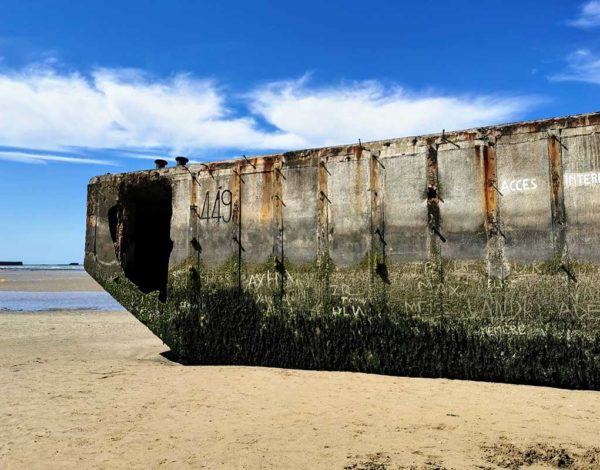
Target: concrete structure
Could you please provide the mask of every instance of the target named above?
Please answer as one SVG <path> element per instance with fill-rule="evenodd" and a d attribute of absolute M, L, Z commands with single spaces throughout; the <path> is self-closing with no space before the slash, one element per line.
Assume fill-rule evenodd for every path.
<path fill-rule="evenodd" d="M 600 217 L 595 209 L 600 202 L 600 113 L 257 157 L 186 166 L 184 161 L 175 167 L 92 178 L 88 190 L 85 269 L 117 299 L 187 361 L 205 363 L 247 363 L 299 367 L 360 370 L 386 373 L 455 377 L 600 388 L 600 345 L 597 322 L 600 318 Z"/>

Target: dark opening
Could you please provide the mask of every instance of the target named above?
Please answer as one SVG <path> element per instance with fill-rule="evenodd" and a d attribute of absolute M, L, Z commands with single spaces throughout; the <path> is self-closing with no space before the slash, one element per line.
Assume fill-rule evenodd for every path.
<path fill-rule="evenodd" d="M 119 213 L 121 210 L 120 206 L 117 205 L 110 208 L 108 212 L 109 227 L 110 233 L 111 238 L 113 243 L 117 243 L 117 234 L 119 219 Z"/>
<path fill-rule="evenodd" d="M 142 292 L 147 293 L 154 291 L 159 291 L 159 299 L 164 302 L 167 295 L 168 267 L 170 254 L 174 243 L 170 238 L 170 226 L 172 211 L 172 190 L 170 184 L 165 180 L 143 181 L 145 182 L 134 186 L 127 185 L 123 188 L 122 197 L 124 243 L 121 243 L 121 262 L 126 276 L 139 287 Z M 109 226 L 111 217 L 109 212 Z"/>
<path fill-rule="evenodd" d="M 430 186 L 429 188 L 428 186 L 427 197 L 429 200 L 434 199 L 437 197 L 437 193 L 436 189 Z"/>

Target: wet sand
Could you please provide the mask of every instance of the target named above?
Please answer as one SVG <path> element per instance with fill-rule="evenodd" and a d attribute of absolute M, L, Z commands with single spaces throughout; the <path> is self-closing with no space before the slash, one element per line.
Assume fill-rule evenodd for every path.
<path fill-rule="evenodd" d="M 128 312 L 0 313 L 0 468 L 304 468 L 308 469 L 465 468 L 600 468 L 600 393 L 514 385 L 381 376 L 354 373 L 307 371 L 246 367 L 221 367 L 183 366 L 161 355 L 169 350 Z"/>
<path fill-rule="evenodd" d="M 101 286 L 92 279 L 85 271 L 71 270 L 52 270 L 35 271 L 15 269 L 2 269 L 0 272 L 0 291 L 56 292 L 61 291 L 102 291 Z"/>

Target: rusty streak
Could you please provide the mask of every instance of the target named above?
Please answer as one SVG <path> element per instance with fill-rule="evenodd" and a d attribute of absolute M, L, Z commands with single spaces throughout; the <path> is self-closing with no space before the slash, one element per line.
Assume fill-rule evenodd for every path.
<path fill-rule="evenodd" d="M 475 147 L 475 149 L 478 159 L 482 150 L 483 150 L 484 181 L 485 219 L 486 229 L 488 232 L 497 226 L 497 197 L 496 172 L 495 147 L 486 145 L 481 149 L 480 145 Z"/>
<path fill-rule="evenodd" d="M 274 197 L 273 198 L 273 251 L 275 259 L 275 270 L 279 276 L 280 296 L 279 300 L 282 301 L 285 294 L 285 282 L 286 278 L 285 273 L 284 236 L 284 219 L 283 208 L 285 205 L 281 196 L 283 193 L 283 185 L 282 180 L 286 178 L 281 171 L 280 166 L 284 164 L 282 159 L 278 159 L 274 167 L 273 190 Z"/>
<path fill-rule="evenodd" d="M 260 189 L 262 193 L 261 196 L 261 200 L 260 219 L 263 223 L 270 219 L 272 214 L 273 189 L 272 176 L 273 159 L 263 159 L 263 180 Z"/>
<path fill-rule="evenodd" d="M 370 163 L 370 192 L 370 231 L 371 235 L 370 246 L 371 250 L 370 263 L 370 273 L 371 283 L 373 283 L 375 271 L 378 263 L 382 262 L 385 255 L 385 247 L 383 243 L 382 223 L 380 214 L 379 181 L 379 174 L 380 168 L 376 158 L 373 154 Z M 379 249 L 376 249 L 377 241 L 376 235 L 379 235 Z"/>
<path fill-rule="evenodd" d="M 329 271 L 328 267 L 329 259 L 329 201 L 327 197 L 328 183 L 328 172 L 326 168 L 327 152 L 318 152 L 317 157 L 319 162 L 318 167 L 318 182 L 317 189 L 319 197 L 317 197 L 318 204 L 317 237 L 318 262 L 319 264 L 319 292 L 320 304 L 325 308 L 330 303 L 329 280 Z"/>
<path fill-rule="evenodd" d="M 550 179 L 551 201 L 552 220 L 554 247 L 555 257 L 562 262 L 568 264 L 566 248 L 566 216 L 564 200 L 562 157 L 562 147 L 558 138 L 553 134 L 548 140 L 549 174 Z M 568 272 L 570 280 L 575 276 Z"/>
<path fill-rule="evenodd" d="M 241 184 L 244 182 L 241 176 L 242 168 L 242 162 L 236 162 L 236 168 L 232 170 L 236 177 L 231 178 L 231 187 L 233 207 L 232 210 L 232 219 L 233 223 L 232 232 L 232 240 L 241 240 L 242 232 L 242 205 Z M 237 284 L 239 290 L 242 286 L 241 272 L 242 256 L 242 248 L 241 243 L 238 243 L 237 250 Z"/>
<path fill-rule="evenodd" d="M 447 241 L 440 231 L 441 218 L 439 204 L 440 200 L 439 193 L 438 165 L 437 146 L 430 143 L 427 150 L 427 166 L 426 170 L 427 186 L 427 206 L 428 226 L 430 231 L 438 237 L 436 238 L 430 237 L 429 246 L 431 260 L 437 268 L 438 272 L 438 281 L 441 285 L 444 281 L 443 266 L 441 250 L 438 239 L 444 243 Z M 439 308 L 442 315 L 443 313 L 443 303 L 440 298 Z"/>

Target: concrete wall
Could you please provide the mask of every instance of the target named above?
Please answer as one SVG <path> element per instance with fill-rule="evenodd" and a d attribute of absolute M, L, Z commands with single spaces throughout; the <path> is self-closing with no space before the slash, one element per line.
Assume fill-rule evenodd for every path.
<path fill-rule="evenodd" d="M 285 153 L 276 155 L 94 178 L 89 187 L 86 253 L 86 268 L 97 280 L 122 275 L 107 221 L 108 210 L 120 201 L 122 184 L 144 184 L 153 179 L 169 179 L 173 188 L 170 270 L 186 265 L 196 266 L 203 286 L 210 282 L 240 288 L 254 296 L 265 311 L 309 312 L 336 315 L 359 315 L 386 309 L 429 317 L 454 316 L 495 318 L 501 324 L 509 319 L 578 312 L 589 320 L 600 312 L 598 265 L 600 258 L 600 219 L 596 209 L 600 194 L 600 113 L 457 132 Z M 201 252 L 193 246 L 193 238 L 200 244 Z"/>

